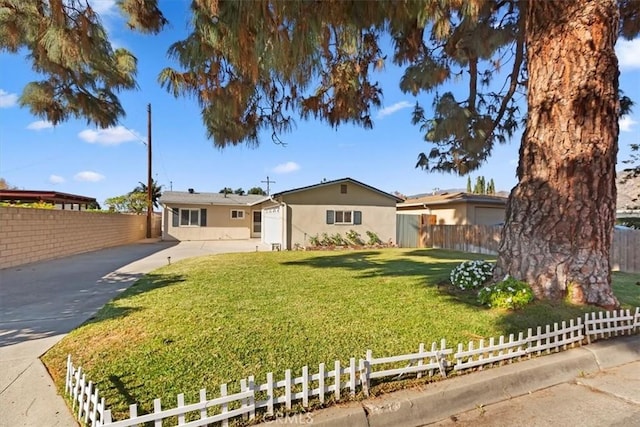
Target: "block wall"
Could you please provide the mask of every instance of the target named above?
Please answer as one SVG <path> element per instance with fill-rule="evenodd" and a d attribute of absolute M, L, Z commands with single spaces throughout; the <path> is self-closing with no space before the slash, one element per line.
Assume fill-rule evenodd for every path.
<path fill-rule="evenodd" d="M 0 207 L 0 268 L 6 268 L 33 262 L 69 256 L 75 254 L 136 242 L 146 237 L 146 216 L 78 211 L 4 207 Z M 160 217 L 153 217 L 152 237 L 158 237 L 160 233 Z"/>

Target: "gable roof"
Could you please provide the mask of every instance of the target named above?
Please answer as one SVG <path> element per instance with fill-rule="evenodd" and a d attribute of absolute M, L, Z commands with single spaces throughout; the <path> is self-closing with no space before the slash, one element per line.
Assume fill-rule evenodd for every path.
<path fill-rule="evenodd" d="M 162 204 L 169 204 L 174 205 L 181 204 L 210 205 L 251 206 L 269 198 L 267 196 L 257 195 L 244 195 L 215 193 L 211 193 L 166 191 L 162 193 L 159 202 Z"/>
<path fill-rule="evenodd" d="M 449 193 L 425 196 L 416 198 L 411 198 L 397 204 L 398 207 L 409 207 L 429 205 L 436 205 L 456 203 L 473 203 L 492 204 L 502 206 L 506 206 L 507 198 L 502 196 L 477 194 L 462 192 L 457 192 L 455 193 Z"/>
<path fill-rule="evenodd" d="M 351 178 L 347 177 L 345 178 L 329 181 L 322 182 L 318 184 L 302 187 L 276 193 L 271 196 L 273 198 L 294 193 L 301 192 L 326 186 L 345 183 L 352 183 L 379 194 L 392 199 L 399 203 L 402 199 L 396 196 L 373 187 Z"/>

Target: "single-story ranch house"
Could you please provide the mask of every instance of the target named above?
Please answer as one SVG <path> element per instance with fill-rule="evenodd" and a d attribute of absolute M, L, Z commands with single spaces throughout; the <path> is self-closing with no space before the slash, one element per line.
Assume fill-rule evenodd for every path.
<path fill-rule="evenodd" d="M 485 195 L 460 192 L 424 196 L 416 198 L 409 198 L 397 204 L 397 213 L 413 215 L 425 214 L 430 215 L 434 224 L 443 225 L 496 225 L 504 223 L 507 198 L 495 195 Z"/>
<path fill-rule="evenodd" d="M 345 178 L 281 192 L 268 196 L 244 195 L 190 192 L 164 192 L 160 199 L 163 210 L 163 240 L 208 240 L 260 238 L 262 242 L 278 246 L 284 249 L 292 249 L 297 245 L 308 246 L 310 237 L 326 233 L 330 235 L 339 233 L 344 237 L 346 232 L 353 229 L 365 237 L 367 231 L 375 232 L 382 241 L 394 241 L 396 234 L 396 203 L 402 199 L 350 178 Z"/>

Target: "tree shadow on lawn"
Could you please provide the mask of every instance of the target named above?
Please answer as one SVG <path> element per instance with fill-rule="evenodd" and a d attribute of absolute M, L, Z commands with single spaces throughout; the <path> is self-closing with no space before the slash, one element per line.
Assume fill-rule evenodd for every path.
<path fill-rule="evenodd" d="M 453 310 L 458 303 L 481 311 L 494 312 L 493 320 L 495 327 L 506 335 L 522 332 L 526 334 L 528 328 L 543 327 L 584 316 L 587 312 L 600 311 L 599 307 L 587 306 L 575 306 L 562 301 L 554 302 L 536 301 L 519 310 L 491 309 L 480 304 L 477 299 L 477 290 L 461 290 L 454 287 L 449 280 L 450 271 L 464 260 L 479 259 L 493 260 L 495 257 L 491 255 L 432 249 L 419 249 L 406 252 L 398 252 L 396 257 L 388 257 L 389 252 L 373 251 L 356 251 L 336 254 L 324 253 L 320 256 L 312 257 L 303 260 L 283 262 L 283 265 L 294 266 L 309 266 L 317 268 L 332 268 L 349 269 L 359 272 L 355 278 L 392 277 L 414 277 L 422 279 L 415 286 L 434 290 L 452 305 Z M 429 257 L 446 262 L 432 262 L 410 259 L 414 257 Z"/>
<path fill-rule="evenodd" d="M 335 254 L 326 253 L 322 255 L 297 261 L 288 261 L 281 264 L 288 266 L 310 266 L 316 268 L 335 268 L 348 269 L 361 272 L 355 277 L 362 278 L 385 277 L 403 277 L 408 276 L 423 277 L 434 283 L 448 278 L 451 270 L 460 262 L 429 263 L 413 260 L 409 258 L 414 251 L 408 253 L 399 251 L 396 258 L 376 258 L 384 253 L 380 251 L 354 251 Z M 440 258 L 438 253 L 432 252 L 432 254 L 427 253 L 420 256 L 431 256 L 435 258 Z M 462 253 L 456 257 L 444 259 L 465 259 Z"/>
<path fill-rule="evenodd" d="M 141 309 L 137 307 L 121 306 L 118 302 L 144 293 L 180 283 L 186 281 L 182 275 L 149 273 L 143 276 L 132 285 L 120 294 L 107 303 L 96 313 L 82 324 L 84 325 L 125 317 L 131 313 Z"/>

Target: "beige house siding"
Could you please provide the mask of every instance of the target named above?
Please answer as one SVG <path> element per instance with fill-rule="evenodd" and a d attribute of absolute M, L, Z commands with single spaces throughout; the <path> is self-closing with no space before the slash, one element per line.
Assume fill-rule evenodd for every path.
<path fill-rule="evenodd" d="M 309 237 L 325 233 L 330 235 L 339 233 L 344 237 L 347 232 L 352 229 L 358 232 L 366 240 L 366 231 L 374 231 L 383 242 L 395 241 L 396 227 L 396 201 L 389 197 L 353 183 L 347 182 L 313 188 L 298 192 L 283 195 L 282 200 L 286 205 L 285 218 L 287 239 L 285 243 L 285 249 L 293 249 L 297 245 L 304 246 L 309 245 Z M 357 211 L 362 212 L 362 224 L 358 225 L 350 224 L 326 224 L 326 210 Z M 341 185 L 347 185 L 346 195 L 341 192 Z"/>
<path fill-rule="evenodd" d="M 436 225 L 495 225 L 504 222 L 505 214 L 505 207 L 487 204 L 480 204 L 464 202 L 459 203 L 451 203 L 440 205 L 434 205 L 426 207 L 418 206 L 413 207 L 403 206 L 398 207 L 398 214 L 423 214 L 436 215 Z"/>
<path fill-rule="evenodd" d="M 169 208 L 163 210 L 163 240 L 178 240 L 182 241 L 191 240 L 231 240 L 250 239 L 251 217 L 252 208 L 247 206 L 213 206 L 191 205 L 182 205 L 180 206 L 169 206 Z M 207 213 L 207 226 L 182 226 L 174 227 L 172 220 L 172 212 L 171 208 L 186 209 L 206 209 Z M 244 211 L 244 219 L 235 219 L 231 218 L 231 210 L 239 210 Z"/>
<path fill-rule="evenodd" d="M 136 242 L 146 237 L 146 215 L 133 215 L 64 210 L 51 210 L 24 208 L 0 207 L 0 268 L 6 268 L 33 262 L 64 257 L 80 253 Z M 152 238 L 160 235 L 160 221 L 153 218 Z"/>
<path fill-rule="evenodd" d="M 338 233 L 344 237 L 349 230 L 354 230 L 361 234 L 363 239 L 367 240 L 366 231 L 374 231 L 383 242 L 395 242 L 396 226 L 395 209 L 391 207 L 365 206 L 355 205 L 288 205 L 288 226 L 289 224 L 287 247 L 289 249 L 294 248 L 296 244 L 306 247 L 309 243 L 309 237 L 326 233 L 330 235 Z M 362 224 L 358 225 L 348 224 L 326 224 L 326 210 L 362 211 Z"/>
<path fill-rule="evenodd" d="M 473 206 L 473 210 L 474 218 L 471 224 L 482 225 L 498 225 L 504 223 L 505 219 L 505 208 L 503 207 L 477 205 Z"/>
<path fill-rule="evenodd" d="M 444 206 L 431 208 L 431 214 L 436 216 L 436 224 L 440 225 L 449 224 L 465 225 L 469 223 L 467 212 L 467 204 L 463 203 L 457 203 Z"/>

